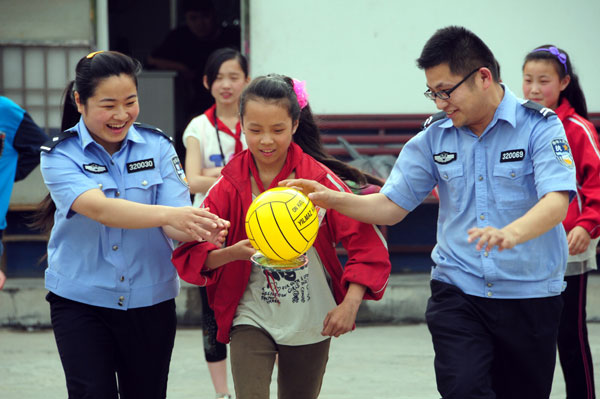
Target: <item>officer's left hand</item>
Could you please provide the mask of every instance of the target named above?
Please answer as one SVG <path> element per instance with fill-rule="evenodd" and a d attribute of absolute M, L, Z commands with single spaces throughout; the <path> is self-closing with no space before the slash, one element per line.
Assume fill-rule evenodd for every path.
<path fill-rule="evenodd" d="M 170 208 L 170 214 L 168 220 L 170 226 L 185 233 L 195 240 L 205 240 L 220 246 L 226 236 L 229 226 L 229 222 L 222 219 L 211 213 L 208 208 L 198 208 L 187 206 L 185 207 L 174 207 Z"/>
<path fill-rule="evenodd" d="M 475 227 L 468 230 L 468 242 L 472 243 L 478 240 L 475 248 L 479 251 L 485 247 L 485 251 L 490 251 L 493 247 L 497 246 L 499 251 L 513 248 L 517 243 L 517 237 L 508 230 L 499 229 L 489 226 L 482 228 Z"/>

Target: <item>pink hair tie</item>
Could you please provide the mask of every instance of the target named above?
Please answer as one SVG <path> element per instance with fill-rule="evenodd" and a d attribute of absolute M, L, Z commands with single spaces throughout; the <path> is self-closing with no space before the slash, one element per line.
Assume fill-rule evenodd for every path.
<path fill-rule="evenodd" d="M 293 82 L 293 88 L 298 100 L 299 105 L 302 110 L 308 103 L 308 95 L 305 88 L 306 82 L 304 81 L 300 81 L 296 79 L 292 78 Z"/>

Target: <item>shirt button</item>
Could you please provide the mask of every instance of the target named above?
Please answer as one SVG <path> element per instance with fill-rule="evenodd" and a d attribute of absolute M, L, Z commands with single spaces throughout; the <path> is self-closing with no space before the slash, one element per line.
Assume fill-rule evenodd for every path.
<path fill-rule="evenodd" d="M 486 256 L 487 258 L 489 254 L 486 250 L 484 253 L 485 258 Z"/>
<path fill-rule="evenodd" d="M 112 160 L 110 161 L 111 165 L 114 165 L 114 161 Z"/>
<path fill-rule="evenodd" d="M 494 285 L 491 283 L 487 283 L 488 288 L 489 287 L 492 287 Z"/>
<path fill-rule="evenodd" d="M 113 245 L 112 249 L 114 250 L 112 251 L 117 251 L 119 247 L 117 246 L 119 245 Z"/>
<path fill-rule="evenodd" d="M 140 183 L 144 186 L 148 185 L 148 181 L 146 180 L 144 180 Z"/>
<path fill-rule="evenodd" d="M 511 172 L 510 176 L 514 178 L 516 175 L 514 172 Z"/>
<path fill-rule="evenodd" d="M 483 176 L 480 175 L 478 178 L 479 181 L 482 181 L 483 180 Z"/>
<path fill-rule="evenodd" d="M 124 301 L 125 297 L 124 299 L 124 296 L 120 296 L 119 299 L 120 302 Z"/>
<path fill-rule="evenodd" d="M 484 220 L 485 218 L 484 214 L 481 214 L 480 217 L 481 220 Z"/>
<path fill-rule="evenodd" d="M 116 197 L 119 197 L 120 196 L 120 192 L 118 190 L 115 194 Z"/>
<path fill-rule="evenodd" d="M 493 295 L 491 291 L 488 291 L 487 294 L 488 297 L 492 297 L 492 295 Z"/>
<path fill-rule="evenodd" d="M 99 189 L 101 189 L 102 191 L 103 185 L 104 184 L 99 183 L 101 184 L 98 184 Z"/>
<path fill-rule="evenodd" d="M 125 278 L 123 277 L 125 276 L 121 276 L 120 279 L 121 282 L 123 282 Z"/>

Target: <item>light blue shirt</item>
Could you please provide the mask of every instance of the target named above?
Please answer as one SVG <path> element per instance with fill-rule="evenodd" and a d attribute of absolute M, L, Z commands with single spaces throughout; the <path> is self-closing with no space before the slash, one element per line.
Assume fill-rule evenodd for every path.
<path fill-rule="evenodd" d="M 542 113 L 525 107 L 505 86 L 505 94 L 492 120 L 479 138 L 466 127 L 456 128 L 448 117 L 436 122 L 410 140 L 403 149 L 381 192 L 402 208 L 411 211 L 438 185 L 440 201 L 437 228 L 437 243 L 432 253 L 433 267 L 432 278 L 457 286 L 464 292 L 471 295 L 494 298 L 532 298 L 558 295 L 562 290 L 568 251 L 565 231 L 560 223 L 543 235 L 507 250 L 476 251 L 476 243 L 467 243 L 469 228 L 490 226 L 501 228 L 522 216 L 547 193 L 557 191 L 569 191 L 572 200 L 576 189 L 575 170 L 562 123 L 554 114 L 546 118 Z"/>
<path fill-rule="evenodd" d="M 58 295 L 76 301 L 92 305 L 123 310 L 153 305 L 175 297 L 179 291 L 179 278 L 170 260 L 173 244 L 160 228 L 134 229 L 110 228 L 71 210 L 74 200 L 85 191 L 99 187 L 108 198 L 120 198 L 141 203 L 174 206 L 190 206 L 190 195 L 183 170 L 170 141 L 159 132 L 137 126 L 131 127 L 119 151 L 110 156 L 90 135 L 81 119 L 74 129 L 78 135 L 60 141 L 51 151 L 42 153 L 41 162 L 42 174 L 57 208 L 48 247 L 48 266 L 45 276 L 46 288 Z"/>

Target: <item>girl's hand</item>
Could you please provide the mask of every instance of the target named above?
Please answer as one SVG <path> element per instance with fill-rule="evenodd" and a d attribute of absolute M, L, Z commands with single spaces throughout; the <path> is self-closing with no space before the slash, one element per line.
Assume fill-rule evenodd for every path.
<path fill-rule="evenodd" d="M 322 208 L 329 209 L 334 208 L 337 200 L 336 197 L 337 192 L 332 190 L 317 182 L 312 180 L 302 179 L 287 179 L 279 182 L 279 186 L 282 186 L 294 188 L 302 192 L 307 195 L 314 205 Z"/>
<path fill-rule="evenodd" d="M 256 249 L 253 247 L 248 239 L 243 240 L 239 241 L 228 248 L 232 251 L 232 257 L 234 257 L 234 260 L 250 260 L 251 256 L 256 253 Z"/>
<path fill-rule="evenodd" d="M 6 281 L 6 276 L 2 270 L 0 270 L 0 290 L 2 290 Z"/>
<path fill-rule="evenodd" d="M 323 329 L 320 335 L 338 337 L 346 332 L 351 331 L 354 325 L 359 307 L 362 299 L 354 299 L 346 297 L 342 303 L 328 313 L 323 323 Z"/>
<path fill-rule="evenodd" d="M 575 226 L 567 235 L 568 246 L 570 255 L 575 255 L 580 254 L 586 251 L 590 243 L 591 239 L 589 234 L 583 227 L 579 226 Z"/>

